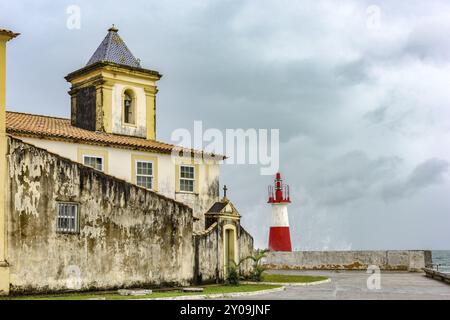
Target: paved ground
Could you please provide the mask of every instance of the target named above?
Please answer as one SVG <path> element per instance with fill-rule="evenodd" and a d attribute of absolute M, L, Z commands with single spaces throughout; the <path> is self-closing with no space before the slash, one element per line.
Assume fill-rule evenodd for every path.
<path fill-rule="evenodd" d="M 395 272 L 381 272 L 381 289 L 377 290 L 369 290 L 367 287 L 367 280 L 370 275 L 364 272 L 354 271 L 276 271 L 276 273 L 293 274 L 300 274 L 323 275 L 327 276 L 331 279 L 330 283 L 321 284 L 312 286 L 299 286 L 301 287 L 288 286 L 285 291 L 257 296 L 244 297 L 247 299 L 351 299 L 399 299 L 403 300 L 412 299 L 423 299 L 450 300 L 450 285 L 439 281 L 427 278 L 423 273 Z"/>

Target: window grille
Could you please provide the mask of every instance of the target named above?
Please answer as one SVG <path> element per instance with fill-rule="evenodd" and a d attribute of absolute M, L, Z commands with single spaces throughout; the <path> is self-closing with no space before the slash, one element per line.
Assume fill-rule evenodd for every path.
<path fill-rule="evenodd" d="M 74 203 L 58 203 L 57 228 L 57 232 L 64 233 L 79 233 L 79 222 L 78 209 L 78 205 Z"/>

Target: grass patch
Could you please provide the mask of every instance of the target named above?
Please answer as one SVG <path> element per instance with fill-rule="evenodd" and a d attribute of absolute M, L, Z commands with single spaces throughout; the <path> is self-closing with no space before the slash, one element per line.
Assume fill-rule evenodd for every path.
<path fill-rule="evenodd" d="M 69 294 L 42 295 L 24 296 L 13 296 L 0 298 L 0 300 L 81 300 L 105 298 L 107 300 L 121 300 L 136 299 L 159 298 L 163 298 L 194 295 L 218 294 L 244 292 L 253 292 L 270 289 L 279 288 L 279 285 L 249 284 L 236 285 L 238 286 L 226 285 L 215 285 L 201 286 L 204 288 L 204 292 L 200 293 L 184 293 L 179 290 L 155 292 L 149 295 L 139 296 L 122 296 L 114 292 L 77 293 Z"/>
<path fill-rule="evenodd" d="M 285 283 L 308 283 L 326 280 L 328 279 L 328 277 L 322 276 L 299 275 L 295 275 L 275 274 L 268 274 L 264 273 L 263 276 L 262 281 L 264 282 Z"/>

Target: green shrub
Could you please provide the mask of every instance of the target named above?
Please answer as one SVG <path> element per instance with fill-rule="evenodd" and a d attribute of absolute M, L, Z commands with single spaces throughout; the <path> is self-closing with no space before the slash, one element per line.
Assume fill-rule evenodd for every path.
<path fill-rule="evenodd" d="M 228 265 L 228 271 L 227 275 L 226 284 L 231 285 L 239 285 L 240 281 L 239 264 L 234 263 L 236 262 L 231 262 L 229 266 Z"/>
<path fill-rule="evenodd" d="M 226 280 L 226 284 L 233 285 L 239 285 L 240 281 L 242 278 L 239 266 L 245 261 L 249 259 L 253 261 L 252 271 L 249 277 L 248 277 L 251 281 L 260 282 L 263 280 L 263 274 L 266 269 L 262 264 L 262 260 L 266 255 L 269 250 L 256 250 L 254 254 L 245 258 L 241 260 L 237 264 L 233 261 L 231 261 L 230 265 L 227 270 L 228 271 Z"/>
<path fill-rule="evenodd" d="M 261 266 L 255 266 L 253 270 L 251 275 L 251 279 L 252 281 L 261 282 L 263 279 L 263 273 L 267 269 Z"/>
<path fill-rule="evenodd" d="M 265 257 L 268 250 L 256 250 L 255 254 L 252 256 L 247 257 L 246 259 L 250 259 L 253 260 L 253 268 L 251 273 L 250 278 L 252 281 L 261 282 L 263 279 L 263 274 L 266 269 L 262 264 L 262 259 Z"/>

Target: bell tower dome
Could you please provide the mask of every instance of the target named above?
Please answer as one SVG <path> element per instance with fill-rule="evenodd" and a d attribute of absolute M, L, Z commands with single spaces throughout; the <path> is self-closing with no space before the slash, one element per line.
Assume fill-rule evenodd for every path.
<path fill-rule="evenodd" d="M 143 68 L 139 60 L 130 51 L 118 33 L 118 29 L 113 25 L 88 62 L 86 66 L 69 74 L 64 78 L 72 84 L 69 93 L 71 97 L 71 117 L 72 125 L 88 130 L 125 135 L 135 136 L 150 139 L 156 139 L 156 95 L 158 91 L 155 83 L 163 76 L 156 71 Z"/>

